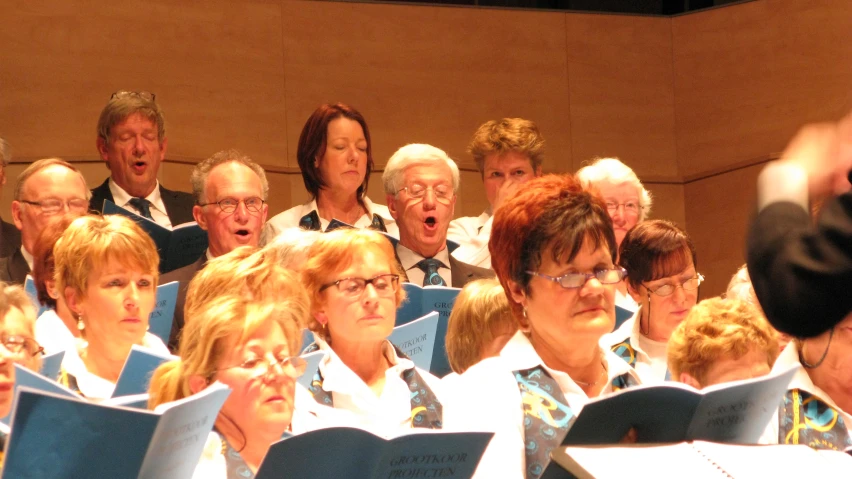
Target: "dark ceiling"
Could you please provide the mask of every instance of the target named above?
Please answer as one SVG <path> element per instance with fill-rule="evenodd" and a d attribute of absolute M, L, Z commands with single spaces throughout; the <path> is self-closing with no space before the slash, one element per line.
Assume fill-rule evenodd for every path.
<path fill-rule="evenodd" d="M 491 7 L 503 7 L 533 9 L 565 10 L 589 12 L 623 13 L 649 15 L 676 15 L 734 3 L 740 3 L 744 0 L 391 0 L 395 3 L 420 3 L 461 5 Z"/>

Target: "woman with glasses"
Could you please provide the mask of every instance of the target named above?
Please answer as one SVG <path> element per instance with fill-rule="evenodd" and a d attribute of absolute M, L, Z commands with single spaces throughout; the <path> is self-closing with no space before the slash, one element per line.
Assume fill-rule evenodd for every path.
<path fill-rule="evenodd" d="M 394 327 L 397 308 L 405 298 L 404 290 L 398 285 L 401 271 L 390 242 L 381 234 L 367 230 L 340 229 L 323 235 L 314 243 L 302 273 L 302 279 L 312 300 L 312 319 L 310 325 L 316 339 L 316 348 L 328 352 L 313 375 L 310 391 L 318 403 L 332 408 L 322 420 L 330 425 L 359 427 L 384 436 L 393 436 L 413 428 L 440 429 L 442 424 L 442 407 L 435 392 L 440 380 L 420 369 L 387 339 Z"/>
<path fill-rule="evenodd" d="M 673 223 L 661 220 L 654 220 L 641 223 L 628 232 L 621 244 L 618 263 L 627 271 L 627 284 L 629 293 L 639 307 L 636 313 L 617 330 L 605 338 L 605 344 L 610 345 L 612 350 L 638 371 L 646 382 L 660 382 L 671 379 L 667 367 L 666 347 L 672 332 L 685 318 L 697 301 L 698 289 L 704 277 L 696 271 L 697 259 L 693 242 L 685 232 Z"/>
<path fill-rule="evenodd" d="M 194 477 L 239 479 L 252 478 L 271 445 L 289 434 L 293 417 L 296 380 L 304 371 L 305 363 L 298 355 L 301 340 L 300 327 L 308 311 L 309 303 L 303 289 L 293 277 L 285 273 L 290 285 L 285 287 L 286 300 L 257 300 L 245 294 L 223 294 L 201 305 L 183 330 L 179 348 L 180 359 L 163 364 L 155 372 L 151 381 L 149 407 L 184 398 L 201 391 L 217 380 L 232 389 L 215 420 L 214 427 Z"/>
<path fill-rule="evenodd" d="M 519 330 L 496 357 L 488 358 L 472 366 L 451 383 L 445 413 L 447 429 L 489 431 L 495 433 L 474 477 L 479 478 L 539 478 L 550 460 L 550 452 L 561 443 L 574 417 L 590 399 L 639 383 L 638 374 L 613 353 L 601 347 L 598 341 L 614 326 L 614 289 L 625 273 L 615 262 L 615 239 L 604 201 L 569 175 L 547 175 L 533 180 L 495 212 L 489 247 L 495 272 L 505 291 Z"/>
<path fill-rule="evenodd" d="M 155 306 L 159 259 L 156 247 L 150 237 L 133 221 L 118 215 L 90 216 L 75 219 L 59 238 L 53 249 L 57 290 L 62 292 L 69 308 L 76 318 L 84 340 L 78 347 L 66 350 L 62 365 L 60 381 L 83 396 L 96 401 L 111 397 L 117 380 L 132 346 L 136 344 L 151 348 L 160 353 L 169 353 L 161 339 L 147 332 L 149 316 Z"/>
<path fill-rule="evenodd" d="M 633 170 L 616 158 L 599 158 L 589 165 L 578 170 L 577 175 L 578 179 L 586 185 L 595 187 L 604 198 L 609 215 L 612 219 L 617 249 L 621 244 L 626 234 L 634 226 L 648 217 L 652 204 L 650 192 L 646 190 Z M 635 312 L 638 306 L 628 293 L 626 284 L 622 282 L 616 285 L 616 305 L 631 312 Z"/>
<path fill-rule="evenodd" d="M 342 103 L 320 105 L 309 117 L 300 134 L 297 151 L 297 161 L 302 174 L 305 186 L 311 197 L 311 201 L 283 212 L 270 219 L 265 226 L 263 244 L 269 242 L 279 233 L 289 227 L 299 227 L 309 230 L 326 231 L 333 220 L 360 228 L 370 228 L 398 236 L 398 229 L 386 206 L 375 204 L 366 196 L 367 189 L 373 165 L 371 137 L 367 124 L 362 114 L 350 106 Z"/>

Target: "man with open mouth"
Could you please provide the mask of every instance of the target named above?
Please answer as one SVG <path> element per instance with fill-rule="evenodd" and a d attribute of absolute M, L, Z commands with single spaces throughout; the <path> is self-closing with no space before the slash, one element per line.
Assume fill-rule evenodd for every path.
<path fill-rule="evenodd" d="M 173 350 L 177 347 L 179 334 L 184 324 L 184 303 L 189 282 L 206 264 L 208 260 L 228 253 L 241 246 L 258 246 L 262 229 L 269 213 L 267 202 L 269 187 L 263 168 L 238 150 L 224 150 L 217 153 L 195 166 L 190 178 L 196 205 L 192 209 L 197 224 L 208 233 L 208 250 L 195 262 L 161 276 L 160 285 L 175 281 L 180 283 L 172 330 L 169 343 Z"/>
<path fill-rule="evenodd" d="M 395 245 L 397 255 L 409 282 L 426 286 L 449 286 L 459 288 L 476 279 L 493 277 L 492 271 L 465 263 L 450 255 L 457 245 L 447 242 L 447 231 L 453 215 L 459 183 L 459 170 L 454 161 L 443 151 L 433 146 L 424 144 L 410 144 L 399 149 L 389 160 L 383 174 L 383 183 L 390 213 L 399 227 L 399 242 Z"/>
<path fill-rule="evenodd" d="M 104 200 L 110 200 L 119 206 L 130 210 L 168 228 L 193 220 L 192 212 L 193 200 L 191 194 L 165 189 L 157 180 L 158 170 L 166 155 L 167 145 L 164 114 L 155 101 L 155 94 L 144 91 L 119 91 L 114 93 L 102 111 L 98 123 L 97 149 L 110 171 L 110 176 L 99 186 L 91 191 L 90 210 L 102 212 Z"/>

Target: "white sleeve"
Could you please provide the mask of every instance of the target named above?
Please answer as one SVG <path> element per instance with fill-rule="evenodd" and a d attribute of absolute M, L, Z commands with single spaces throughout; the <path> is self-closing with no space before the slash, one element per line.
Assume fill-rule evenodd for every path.
<path fill-rule="evenodd" d="M 449 227 L 447 236 L 449 240 L 456 242 L 460 245 L 457 249 L 453 251 L 453 256 L 457 259 L 465 263 L 484 268 L 491 269 L 491 259 L 490 252 L 488 248 L 493 221 L 493 215 L 479 228 L 478 217 L 469 217 L 459 218 L 451 222 Z"/>
<path fill-rule="evenodd" d="M 523 479 L 525 466 L 523 422 L 523 413 L 519 389 L 511 373 L 499 362 L 499 358 L 490 358 L 472 367 L 462 375 L 452 380 L 452 388 L 445 391 L 445 401 L 443 410 L 444 430 L 448 432 L 461 432 L 476 431 L 493 432 L 494 436 L 487 448 L 472 479 Z"/>

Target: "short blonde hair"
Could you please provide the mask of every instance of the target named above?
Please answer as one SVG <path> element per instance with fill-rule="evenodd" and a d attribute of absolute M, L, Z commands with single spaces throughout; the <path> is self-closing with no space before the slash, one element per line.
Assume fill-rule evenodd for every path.
<path fill-rule="evenodd" d="M 390 273 L 400 275 L 400 282 L 404 273 L 396 258 L 393 246 L 389 240 L 381 234 L 371 230 L 361 229 L 337 229 L 320 236 L 309 251 L 309 258 L 302 272 L 302 282 L 307 290 L 311 300 L 311 315 L 308 326 L 312 331 L 326 341 L 330 340 L 328 333 L 313 316 L 325 303 L 321 290 L 322 286 L 338 279 L 337 275 L 354 263 L 360 261 L 363 253 L 370 249 L 380 252 L 387 260 L 390 266 Z M 395 295 L 396 305 L 399 306 L 405 299 L 405 290 L 400 286 Z"/>
<path fill-rule="evenodd" d="M 262 247 L 263 249 L 276 257 L 279 263 L 284 267 L 293 270 L 298 269 L 294 266 L 301 266 L 308 257 L 308 252 L 313 244 L 323 233 L 319 231 L 308 230 L 297 227 L 291 227 L 283 230 Z"/>
<path fill-rule="evenodd" d="M 484 165 L 486 157 L 493 154 L 501 155 L 512 152 L 527 156 L 534 171 L 541 166 L 544 158 L 544 140 L 537 125 L 532 121 L 520 118 L 504 118 L 498 121 L 494 120 L 486 122 L 477 129 L 468 147 L 468 151 L 472 156 L 481 174 L 484 175 Z"/>
<path fill-rule="evenodd" d="M 140 114 L 157 127 L 158 141 L 161 145 L 166 137 L 165 120 L 163 111 L 152 97 L 140 92 L 124 92 L 124 94 L 114 95 L 105 106 L 100 114 L 97 126 L 98 137 L 108 144 L 112 128 L 134 114 Z"/>
<path fill-rule="evenodd" d="M 234 249 L 229 253 L 213 259 L 190 280 L 187 291 L 184 311 L 187 324 L 193 322 L 197 316 L 207 309 L 207 304 L 222 295 L 240 295 L 255 302 L 278 302 L 292 312 L 294 321 L 305 328 L 310 304 L 304 288 L 295 276 L 279 264 L 275 255 L 255 247 L 245 246 Z"/>
<path fill-rule="evenodd" d="M 214 379 L 217 366 L 230 352 L 229 347 L 233 347 L 232 338 L 236 338 L 236 345 L 240 345 L 259 328 L 271 321 L 281 327 L 286 339 L 290 356 L 298 355 L 301 341 L 299 309 L 307 310 L 306 297 L 298 297 L 288 302 L 266 301 L 259 302 L 240 294 L 227 294 L 200 305 L 193 320 L 188 322 L 183 330 L 179 348 L 179 359 L 160 365 L 151 377 L 149 407 L 153 408 L 160 404 L 181 399 L 191 395 L 190 378 L 197 375 L 205 377 L 209 382 Z M 306 302 L 303 306 L 299 305 L 294 309 L 294 300 Z"/>
<path fill-rule="evenodd" d="M 446 352 L 451 368 L 459 374 L 480 361 L 483 346 L 489 344 L 502 329 L 517 330 L 518 325 L 511 311 L 508 300 L 503 288 L 496 279 L 481 279 L 469 283 L 463 287 L 454 304 L 448 323 L 446 338 Z"/>
<path fill-rule="evenodd" d="M 0 317 L 5 318 L 12 308 L 20 310 L 25 320 L 25 325 L 29 337 L 35 340 L 35 336 L 34 327 L 36 319 L 36 311 L 30 298 L 21 285 L 0 282 Z M 26 360 L 22 365 L 36 372 L 40 371 L 41 361 L 40 353 L 33 356 L 27 355 Z"/>
<path fill-rule="evenodd" d="M 591 164 L 584 167 L 576 172 L 576 177 L 586 186 L 595 186 L 601 182 L 608 182 L 616 185 L 624 183 L 628 183 L 635 187 L 639 193 L 639 199 L 641 208 L 638 222 L 642 222 L 649 217 L 653 203 L 651 194 L 644 186 L 634 171 L 629 167 L 617 158 L 595 158 Z"/>
<path fill-rule="evenodd" d="M 90 277 L 93 273 L 102 269 L 111 261 L 117 261 L 122 264 L 155 276 L 152 283 L 157 284 L 159 276 L 158 268 L 159 258 L 156 246 L 150 237 L 132 220 L 120 215 L 87 215 L 75 219 L 62 234 L 54 246 L 55 278 L 60 293 L 68 286 L 85 299 Z"/>
<path fill-rule="evenodd" d="M 755 307 L 745 301 L 734 299 L 711 298 L 702 301 L 692 308 L 687 316 L 674 330 L 669 340 L 667 348 L 667 357 L 668 367 L 672 377 L 677 378 L 685 372 L 703 384 L 706 379 L 706 374 L 713 362 L 721 358 L 738 359 L 752 350 L 766 353 L 767 363 L 771 368 L 779 352 L 775 333 Z"/>

